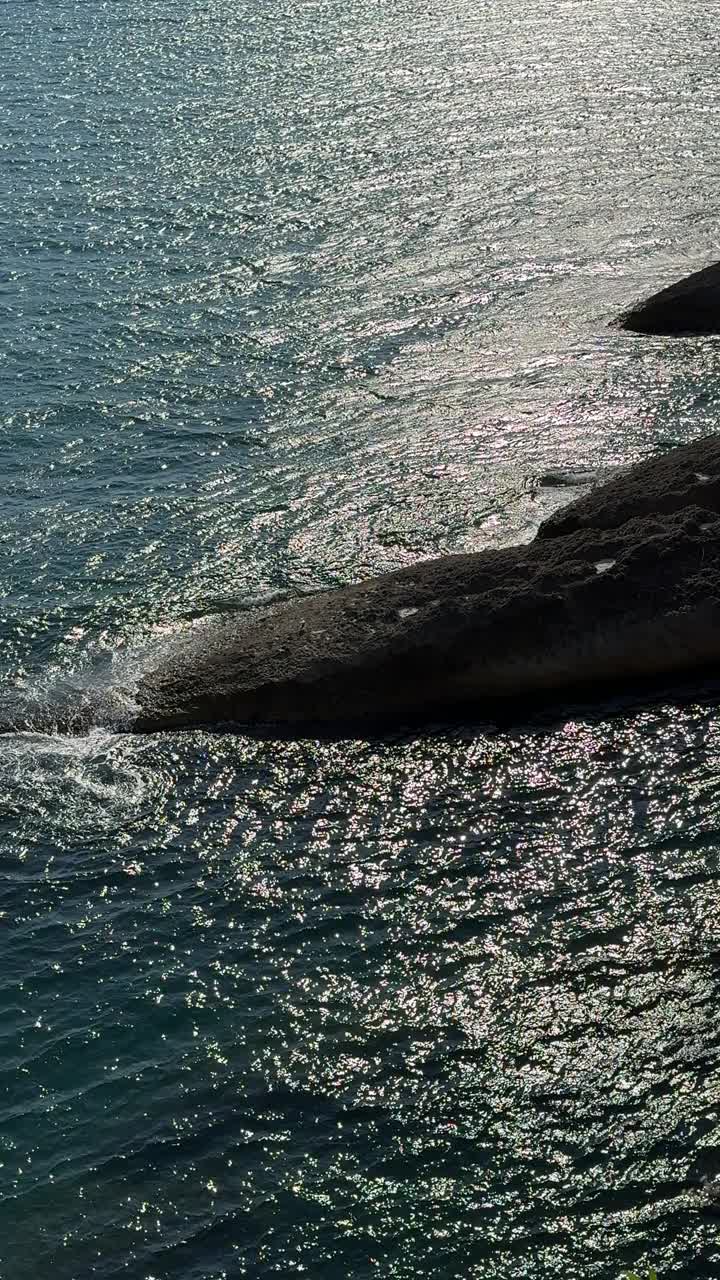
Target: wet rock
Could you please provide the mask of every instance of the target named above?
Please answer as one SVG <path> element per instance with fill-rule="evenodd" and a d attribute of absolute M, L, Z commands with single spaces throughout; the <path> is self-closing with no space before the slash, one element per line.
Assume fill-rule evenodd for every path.
<path fill-rule="evenodd" d="M 577 688 L 614 689 L 623 681 L 690 671 L 720 661 L 720 516 L 712 505 L 640 515 L 606 529 L 584 528 L 515 548 L 444 557 L 339 590 L 284 603 L 271 610 L 199 628 L 185 647 L 145 676 L 138 693 L 141 710 L 133 728 L 140 732 L 197 725 L 280 726 L 292 731 L 392 724 L 468 715 L 474 710 L 536 695 L 551 696 Z"/>
<path fill-rule="evenodd" d="M 720 334 L 720 263 L 714 263 L 665 288 L 632 307 L 620 316 L 617 322 L 621 328 L 643 334 L 672 336 Z"/>
<path fill-rule="evenodd" d="M 540 540 L 565 536 L 580 530 L 617 528 L 628 520 L 649 515 L 666 515 L 696 505 L 720 514 L 720 436 L 714 435 L 675 449 L 625 470 L 553 514 L 541 525 L 537 535 Z"/>

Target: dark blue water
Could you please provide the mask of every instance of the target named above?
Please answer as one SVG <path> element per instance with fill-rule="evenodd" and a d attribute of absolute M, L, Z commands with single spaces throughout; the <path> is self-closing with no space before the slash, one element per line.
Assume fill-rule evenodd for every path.
<path fill-rule="evenodd" d="M 635 297 L 717 256 L 719 31 L 712 7 L 695 0 L 417 3 L 116 0 L 7 0 L 0 14 L 0 696 L 42 726 L 69 701 L 92 704 L 95 726 L 79 740 L 33 731 L 0 740 L 0 1275 L 3 1280 L 258 1280 L 271 1277 L 491 1280 L 577 1276 L 605 1280 L 654 1261 L 662 1279 L 707 1280 L 720 1266 L 717 1225 L 696 1188 L 720 1174 L 719 969 L 720 730 L 716 703 L 576 714 L 510 731 L 481 725 L 394 742 L 278 743 L 198 733 L 136 740 L 118 733 L 117 704 L 191 619 L 346 581 L 428 556 L 530 538 L 543 515 L 577 493 L 578 471 L 610 467 L 717 428 L 720 357 L 715 341 L 638 341 L 607 329 L 608 319 Z"/>

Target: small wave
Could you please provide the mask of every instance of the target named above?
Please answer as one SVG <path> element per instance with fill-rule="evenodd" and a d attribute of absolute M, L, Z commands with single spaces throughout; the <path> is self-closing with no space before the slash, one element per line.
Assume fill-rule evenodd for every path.
<path fill-rule="evenodd" d="M 162 783 L 157 771 L 148 769 L 148 762 L 142 759 L 141 742 L 95 727 L 85 735 L 74 737 L 27 732 L 5 737 L 0 768 L 0 807 L 9 806 L 23 830 L 27 819 L 35 827 L 80 835 L 86 832 L 118 830 L 126 824 L 128 814 L 139 815 L 147 810 Z"/>
<path fill-rule="evenodd" d="M 182 624 L 157 626 L 137 641 L 112 647 L 100 641 L 90 644 L 69 664 L 67 660 L 53 663 L 18 680 L 0 695 L 0 732 L 6 735 L 85 736 L 98 728 L 117 733 L 128 732 L 139 709 L 136 697 L 139 682 L 150 667 L 162 663 L 163 653 L 169 653 L 193 627 Z"/>
<path fill-rule="evenodd" d="M 160 802 L 170 783 L 158 761 L 156 746 L 150 740 L 128 733 L 138 709 L 135 697 L 138 683 L 150 666 L 162 662 L 163 653 L 170 650 L 186 632 L 185 626 L 158 626 L 133 643 L 111 647 L 99 640 L 83 648 L 72 664 L 57 662 L 17 683 L 0 701 L 0 721 L 3 733 L 0 754 L 0 828 L 4 817 L 12 816 L 12 826 L 32 839 L 36 831 L 56 831 L 61 847 L 70 831 L 75 839 L 100 831 L 110 835 L 138 822 Z"/>
<path fill-rule="evenodd" d="M 596 484 L 608 477 L 608 468 L 599 469 L 566 469 L 549 470 L 538 477 L 538 483 L 541 488 L 580 488 Z"/>

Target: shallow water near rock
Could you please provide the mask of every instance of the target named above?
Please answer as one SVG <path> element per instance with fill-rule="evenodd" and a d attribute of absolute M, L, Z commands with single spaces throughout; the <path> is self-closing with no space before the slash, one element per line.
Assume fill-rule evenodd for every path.
<path fill-rule="evenodd" d="M 579 1275 L 605 1280 L 654 1262 L 661 1277 L 706 1280 L 720 1263 L 717 1229 L 702 1183 L 720 1176 L 718 848 L 720 844 L 718 699 L 667 700 L 498 729 L 481 723 L 386 741 L 268 741 L 199 733 L 132 738 L 119 732 L 151 653 L 175 644 L 188 620 L 231 612 L 452 552 L 520 542 L 592 477 L 717 429 L 720 353 L 716 340 L 643 340 L 607 327 L 629 303 L 717 257 L 717 22 L 699 3 L 428 5 L 202 3 L 10 4 L 0 44 L 4 114 L 0 150 L 1 702 L 26 711 L 29 731 L 0 739 L 1 926 L 0 1274 L 9 1278 L 207 1280 L 297 1275 L 480 1280 Z M 66 707 L 79 705 L 88 731 L 73 740 L 51 732 Z"/>

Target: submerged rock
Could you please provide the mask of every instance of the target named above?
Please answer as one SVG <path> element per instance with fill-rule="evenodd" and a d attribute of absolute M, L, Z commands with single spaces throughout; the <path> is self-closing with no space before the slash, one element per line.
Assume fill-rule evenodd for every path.
<path fill-rule="evenodd" d="M 663 289 L 632 307 L 619 317 L 618 324 L 622 328 L 644 334 L 674 336 L 699 334 L 697 335 L 720 334 L 720 263 L 714 263 Z"/>
<path fill-rule="evenodd" d="M 183 650 L 146 676 L 137 692 L 141 710 L 133 728 L 139 732 L 200 725 L 283 726 L 291 730 L 409 722 L 441 716 L 459 717 L 499 702 L 593 686 L 616 687 L 624 680 L 690 671 L 720 661 L 720 518 L 713 507 L 643 515 L 609 529 L 581 529 L 508 549 L 444 557 L 339 590 L 285 603 L 272 610 L 200 629 Z"/>
<path fill-rule="evenodd" d="M 616 528 L 631 519 L 643 516 L 668 514 L 695 505 L 720 513 L 720 435 L 714 435 L 677 448 L 627 469 L 551 515 L 540 527 L 537 537 L 541 539 L 563 536 L 580 530 Z"/>

